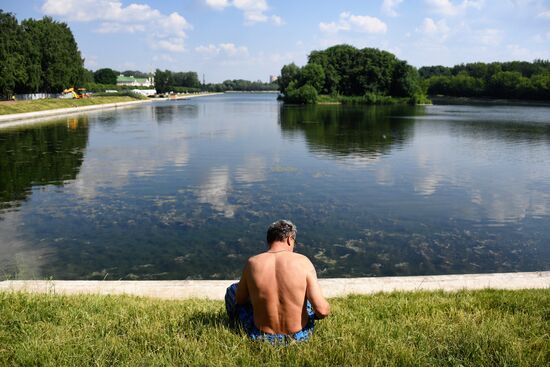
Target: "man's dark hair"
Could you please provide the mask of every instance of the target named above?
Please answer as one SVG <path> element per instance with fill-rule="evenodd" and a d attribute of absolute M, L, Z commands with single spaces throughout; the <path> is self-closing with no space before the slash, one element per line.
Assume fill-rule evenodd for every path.
<path fill-rule="evenodd" d="M 297 233 L 297 229 L 295 225 L 291 222 L 287 220 L 280 220 L 273 223 L 268 227 L 267 234 L 267 243 L 271 244 L 276 241 L 283 241 L 290 236 L 296 238 Z"/>

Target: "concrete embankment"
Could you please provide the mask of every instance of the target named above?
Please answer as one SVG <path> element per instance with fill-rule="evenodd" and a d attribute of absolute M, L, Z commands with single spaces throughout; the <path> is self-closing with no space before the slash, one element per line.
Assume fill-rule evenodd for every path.
<path fill-rule="evenodd" d="M 0 129 L 17 126 L 33 124 L 42 121 L 48 120 L 54 117 L 74 115 L 92 111 L 114 109 L 131 107 L 147 103 L 151 103 L 157 101 L 176 100 L 189 99 L 199 97 L 214 95 L 220 93 L 205 93 L 201 94 L 197 94 L 178 96 L 175 98 L 164 98 L 123 102 L 110 103 L 76 107 L 62 108 L 40 111 L 4 115 L 0 115 Z"/>
<path fill-rule="evenodd" d="M 326 297 L 338 297 L 353 294 L 369 294 L 381 292 L 402 291 L 436 290 L 451 291 L 483 289 L 550 289 L 550 271 L 540 272 L 476 274 L 457 275 L 418 276 L 396 277 L 352 278 L 320 279 L 321 286 Z M 109 295 L 121 294 L 168 299 L 178 299 L 201 298 L 220 300 L 224 299 L 225 289 L 236 280 L 202 280 L 160 281 L 50 281 L 15 280 L 0 282 L 0 291 L 21 291 L 39 293 L 72 294 L 90 294 Z"/>

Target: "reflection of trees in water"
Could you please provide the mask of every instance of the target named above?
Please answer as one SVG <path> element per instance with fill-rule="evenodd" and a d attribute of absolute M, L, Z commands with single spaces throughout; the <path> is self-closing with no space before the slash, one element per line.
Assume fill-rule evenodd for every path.
<path fill-rule="evenodd" d="M 496 140 L 503 141 L 514 144 L 519 143 L 525 143 L 550 142 L 550 124 L 532 123 L 527 121 L 523 123 L 513 122 L 491 121 L 482 121 L 467 121 L 455 122 L 453 125 L 453 132 L 465 136 L 472 137 L 478 140 Z"/>
<path fill-rule="evenodd" d="M 303 133 L 309 146 L 313 150 L 339 156 L 358 155 L 371 156 L 386 152 L 393 146 L 402 144 L 409 138 L 414 121 L 406 117 L 421 114 L 423 109 L 409 106 L 348 106 L 318 105 L 316 106 L 282 106 L 280 113 L 280 125 L 284 135 L 290 137 L 297 132 Z"/>
<path fill-rule="evenodd" d="M 76 118 L 68 118 L 65 124 L 59 123 L 26 129 L 6 131 L 0 134 L 0 208 L 4 208 L 17 205 L 19 201 L 25 200 L 30 190 L 33 186 L 50 184 L 55 185 L 62 185 L 64 181 L 74 180 L 79 171 L 88 139 L 88 120 L 86 115 Z"/>
<path fill-rule="evenodd" d="M 198 117 L 199 109 L 197 105 L 186 104 L 182 104 L 177 102 L 167 102 L 171 104 L 167 104 L 157 105 L 152 107 L 153 115 L 153 119 L 157 121 L 157 123 L 170 123 L 177 119 L 196 118 Z"/>
<path fill-rule="evenodd" d="M 507 143 L 521 143 L 544 142 L 550 141 L 550 108 L 544 107 L 525 107 L 515 106 L 511 107 L 501 106 L 495 108 L 491 106 L 472 106 L 468 105 L 454 106 L 436 106 L 431 107 L 430 112 L 422 119 L 439 125 L 443 123 L 451 127 L 453 135 L 472 137 L 478 140 L 492 140 L 503 141 Z"/>

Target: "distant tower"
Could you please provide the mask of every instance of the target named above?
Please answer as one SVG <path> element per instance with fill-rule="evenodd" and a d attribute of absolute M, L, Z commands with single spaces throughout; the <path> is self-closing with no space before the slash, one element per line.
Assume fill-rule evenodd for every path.
<path fill-rule="evenodd" d="M 276 81 L 277 81 L 278 77 L 279 76 L 274 75 L 270 75 L 269 80 L 270 83 L 272 83 Z"/>
<path fill-rule="evenodd" d="M 203 72 L 203 85 L 205 85 L 205 75 Z"/>

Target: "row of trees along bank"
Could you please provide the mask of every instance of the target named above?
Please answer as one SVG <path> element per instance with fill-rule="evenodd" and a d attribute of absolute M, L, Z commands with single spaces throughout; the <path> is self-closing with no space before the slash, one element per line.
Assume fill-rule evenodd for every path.
<path fill-rule="evenodd" d="M 50 93 L 60 92 L 66 87 L 76 85 L 82 81 L 86 72 L 83 65 L 84 61 L 72 33 L 67 24 L 55 21 L 49 17 L 38 20 L 28 19 L 19 23 L 14 15 L 0 10 L 0 94 L 8 98 L 14 94 L 43 92 Z"/>
<path fill-rule="evenodd" d="M 419 73 L 425 81 L 428 93 L 432 95 L 441 95 L 461 97 L 485 97 L 519 99 L 550 100 L 550 60 L 536 60 L 532 62 L 505 62 L 483 63 L 479 62 L 457 65 L 453 67 L 437 66 L 423 67 L 419 69 Z"/>
<path fill-rule="evenodd" d="M 422 103 L 426 101 L 426 97 L 420 77 L 416 69 L 389 52 L 371 48 L 358 49 L 349 45 L 337 45 L 324 50 L 311 52 L 306 65 L 300 68 L 293 63 L 283 67 L 278 81 L 279 85 L 279 90 L 283 95 L 283 101 L 293 103 L 316 103 L 320 95 L 328 95 L 332 97 L 323 99 L 345 102 L 372 103 L 391 103 L 397 101 L 407 101 L 413 103 Z"/>

